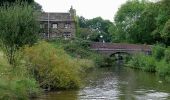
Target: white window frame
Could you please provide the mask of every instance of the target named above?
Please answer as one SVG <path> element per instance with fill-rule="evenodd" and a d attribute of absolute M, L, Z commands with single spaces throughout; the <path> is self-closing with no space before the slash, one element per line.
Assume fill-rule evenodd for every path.
<path fill-rule="evenodd" d="M 59 28 L 58 27 L 58 25 L 59 24 L 56 23 L 52 24 L 52 28 L 55 29 Z"/>

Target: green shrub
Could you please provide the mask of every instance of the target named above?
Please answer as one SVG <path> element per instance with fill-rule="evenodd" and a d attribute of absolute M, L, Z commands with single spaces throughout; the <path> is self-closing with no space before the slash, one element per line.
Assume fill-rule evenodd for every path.
<path fill-rule="evenodd" d="M 151 72 L 155 72 L 156 70 L 155 71 L 156 67 L 156 63 L 155 65 L 156 60 L 151 56 L 149 56 L 142 54 L 138 54 L 132 57 L 132 58 L 128 63 L 128 65 L 132 67 L 133 68 L 139 69 Z"/>
<path fill-rule="evenodd" d="M 55 39 L 57 40 L 53 40 L 48 43 L 52 44 L 53 47 L 58 48 L 62 48 L 71 56 L 75 58 L 82 59 L 88 59 L 92 60 L 96 67 L 97 66 L 105 66 L 106 64 L 105 59 L 107 57 L 101 56 L 103 55 L 97 54 L 97 53 L 90 50 L 89 45 L 90 47 L 90 42 L 88 41 L 83 40 L 79 39 L 72 40 L 68 41 L 69 40 Z"/>
<path fill-rule="evenodd" d="M 167 48 L 164 53 L 165 55 L 165 57 L 164 58 L 167 63 L 170 63 L 170 48 Z"/>
<path fill-rule="evenodd" d="M 164 77 L 168 75 L 170 76 L 170 64 L 165 61 L 166 60 L 162 60 L 155 65 L 157 65 L 156 70 L 160 76 L 164 76 Z"/>
<path fill-rule="evenodd" d="M 165 47 L 163 45 L 159 44 L 158 44 L 154 46 L 153 45 L 152 53 L 153 57 L 159 61 L 159 60 L 163 59 L 163 58 L 165 54 L 164 55 Z"/>
<path fill-rule="evenodd" d="M 92 69 L 95 65 L 93 61 L 92 60 L 84 59 L 76 59 L 78 64 L 79 64 L 80 67 L 81 65 L 81 70 L 82 72 L 86 72 L 86 70 Z"/>
<path fill-rule="evenodd" d="M 33 79 L 26 78 L 24 79 L 18 79 L 16 78 L 15 80 L 15 78 L 11 80 L 1 79 L 0 78 L 1 83 L 0 81 L 0 95 L 1 93 L 0 98 L 2 100 L 20 100 L 27 99 L 31 97 L 35 97 L 39 91 L 38 86 L 35 80 Z"/>
<path fill-rule="evenodd" d="M 23 65 L 25 64 L 20 64 L 20 66 L 17 65 L 15 68 L 15 69 L 9 64 L 6 58 L 7 57 L 4 57 L 2 52 L 0 52 L 0 100 L 24 100 L 29 98 L 30 97 L 36 97 L 39 92 L 39 87 L 37 83 L 34 78 L 33 78 L 27 73 L 26 66 Z"/>
<path fill-rule="evenodd" d="M 29 62 L 28 64 L 30 68 L 31 73 L 34 75 L 39 82 L 42 87 L 45 88 L 58 89 L 62 89 L 79 88 L 81 85 L 81 79 L 80 74 L 81 70 L 81 66 L 86 65 L 82 63 L 85 61 L 81 61 L 74 59 L 68 55 L 67 54 L 63 49 L 59 48 L 54 48 L 53 45 L 51 45 L 46 42 L 41 42 L 36 45 L 32 47 L 26 47 L 24 51 L 25 57 L 27 62 Z M 88 66 L 83 66 L 86 67 Z"/>
<path fill-rule="evenodd" d="M 27 44 L 30 45 L 34 44 L 38 39 L 38 31 L 39 27 L 37 19 L 38 18 L 37 14 L 34 10 L 32 6 L 27 4 L 28 3 L 21 2 L 23 3 L 18 2 L 21 0 L 16 0 L 19 1 L 15 3 L 10 5 L 6 4 L 7 5 L 0 6 L 0 40 L 2 45 L 1 45 L 8 60 L 10 64 L 14 65 L 15 66 L 16 53 L 18 49 L 19 49 L 25 45 Z"/>
<path fill-rule="evenodd" d="M 136 54 L 138 55 L 134 55 L 130 61 L 128 62 L 128 66 L 129 66 L 136 69 L 142 69 L 143 65 L 144 67 L 143 61 L 143 57 L 145 57 L 141 54 Z"/>
<path fill-rule="evenodd" d="M 145 71 L 154 72 L 156 71 L 156 62 L 155 58 L 154 58 L 150 56 L 145 56 L 143 60 L 145 64 L 144 64 L 143 68 Z"/>

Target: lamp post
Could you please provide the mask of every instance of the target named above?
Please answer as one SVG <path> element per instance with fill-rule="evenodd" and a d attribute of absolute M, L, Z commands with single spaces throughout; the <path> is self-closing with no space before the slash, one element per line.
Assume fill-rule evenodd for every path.
<path fill-rule="evenodd" d="M 103 38 L 103 35 L 100 35 L 100 36 L 102 43 L 106 43 L 105 42 Z"/>

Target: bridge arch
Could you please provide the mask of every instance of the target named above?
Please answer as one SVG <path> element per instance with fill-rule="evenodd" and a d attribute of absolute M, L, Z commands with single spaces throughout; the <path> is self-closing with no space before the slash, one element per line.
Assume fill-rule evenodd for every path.
<path fill-rule="evenodd" d="M 113 53 L 112 53 L 108 56 L 111 57 L 112 57 L 116 55 L 117 54 L 124 54 L 130 56 L 131 54 L 127 52 L 115 52 Z"/>
<path fill-rule="evenodd" d="M 113 52 L 115 53 L 111 53 L 109 57 L 112 59 L 114 58 L 116 60 L 125 60 L 125 61 L 129 59 L 130 57 L 131 59 L 132 54 L 127 52 Z"/>

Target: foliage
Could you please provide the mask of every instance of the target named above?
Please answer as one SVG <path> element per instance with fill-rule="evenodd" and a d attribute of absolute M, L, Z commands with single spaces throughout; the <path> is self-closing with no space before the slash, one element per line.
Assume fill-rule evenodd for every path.
<path fill-rule="evenodd" d="M 150 56 L 146 56 L 143 54 L 138 54 L 133 57 L 132 58 L 132 59 L 128 62 L 129 66 L 133 67 L 131 68 L 140 69 L 145 71 L 154 72 L 156 71 L 156 67 L 155 60 L 154 58 Z"/>
<path fill-rule="evenodd" d="M 27 67 L 23 64 L 25 63 L 21 64 L 21 62 L 14 70 L 12 67 L 7 61 L 3 55 L 2 51 L 1 53 L 0 51 L 1 56 L 0 54 L 0 95 L 1 93 L 0 98 L 2 100 L 25 100 L 31 97 L 35 97 L 39 92 L 39 87 L 37 83 L 34 78 L 33 78 L 29 75 L 27 71 Z"/>
<path fill-rule="evenodd" d="M 28 61 L 28 66 L 30 66 L 30 70 L 31 74 L 33 74 L 39 82 L 40 86 L 44 88 L 50 88 L 54 90 L 59 89 L 68 89 L 79 88 L 81 85 L 81 74 L 84 69 L 89 67 L 94 65 L 93 64 L 92 62 L 88 60 L 84 60 L 74 59 L 68 55 L 66 53 L 62 48 L 54 48 L 53 45 L 51 45 L 45 42 L 41 42 L 32 47 L 26 47 L 24 51 L 25 51 L 24 53 L 25 55 L 27 63 Z"/>
<path fill-rule="evenodd" d="M 32 3 L 35 1 L 33 0 L 1 0 L 0 3 L 0 5 L 3 5 L 5 3 L 13 3 L 17 1 L 23 2 Z"/>
<path fill-rule="evenodd" d="M 166 44 L 169 44 L 170 34 L 170 18 L 165 24 L 165 25 L 162 31 L 162 34 L 161 34 L 164 39 Z"/>
<path fill-rule="evenodd" d="M 114 23 L 112 23 L 108 20 L 104 20 L 100 17 L 98 17 L 91 19 L 86 19 L 83 17 L 78 17 L 78 24 L 79 24 L 78 28 L 79 26 L 78 31 L 79 29 L 77 36 L 80 38 L 88 39 L 93 41 L 97 41 L 97 42 L 101 41 L 101 40 L 100 36 L 102 35 L 103 36 L 103 40 L 107 42 L 110 42 L 111 40 L 111 35 L 108 31 L 109 27 Z"/>
<path fill-rule="evenodd" d="M 163 45 L 159 44 L 158 44 L 154 46 L 153 45 L 152 53 L 154 58 L 158 60 L 158 61 L 162 59 L 164 56 L 165 47 Z"/>
<path fill-rule="evenodd" d="M 170 44 L 169 31 L 169 26 L 170 12 L 169 8 L 170 4 L 169 0 L 161 0 L 158 2 L 150 2 L 146 0 L 130 0 L 121 6 L 116 15 L 114 21 L 115 19 L 115 25 L 114 30 L 112 26 L 112 32 L 114 37 L 113 40 L 114 41 L 124 42 L 141 43 L 155 44 L 157 42 L 162 43 L 166 43 L 164 44 L 168 45 Z"/>
<path fill-rule="evenodd" d="M 167 63 L 170 63 L 170 48 L 166 48 L 166 50 L 164 52 L 164 58 Z"/>
<path fill-rule="evenodd" d="M 96 53 L 96 52 L 91 51 L 90 48 L 90 44 L 91 42 L 77 38 L 74 40 L 68 41 L 59 39 L 51 41 L 50 42 L 54 47 L 58 48 L 62 48 L 70 55 L 75 58 L 82 59 L 87 59 L 92 60 L 95 64 L 96 67 L 103 66 L 104 66 L 106 62 L 105 62 L 106 60 L 104 56 Z"/>
<path fill-rule="evenodd" d="M 10 5 L 5 5 L 0 7 L 0 43 L 2 43 L 3 49 L 4 50 L 10 64 L 14 65 L 15 63 L 15 54 L 18 49 L 23 46 L 27 44 L 31 45 L 35 43 L 37 40 L 38 33 L 37 35 L 38 29 L 38 24 L 36 18 L 37 20 L 36 13 L 33 9 L 32 6 L 28 5 L 25 3 L 13 3 L 15 4 L 8 6 Z"/>
<path fill-rule="evenodd" d="M 116 28 L 117 26 L 118 31 L 117 31 L 119 36 L 118 36 L 121 41 L 124 40 L 128 42 L 132 42 L 136 41 L 132 39 L 140 39 L 141 37 L 137 35 L 131 35 L 131 32 L 128 31 L 133 31 L 134 25 L 134 24 L 140 17 L 142 13 L 146 7 L 147 3 L 146 2 L 142 0 L 143 1 L 137 0 L 131 0 L 133 1 L 128 1 L 124 4 L 121 6 L 116 15 L 114 21 L 115 19 Z M 137 32 L 132 32 L 137 34 L 139 33 Z M 133 38 L 133 37 L 130 36 L 137 36 Z"/>
<path fill-rule="evenodd" d="M 165 60 L 161 60 L 161 61 L 157 63 L 156 71 L 157 69 L 157 71 L 160 76 L 164 76 L 164 77 L 168 75 L 170 76 L 170 67 L 169 62 L 168 64 Z"/>
<path fill-rule="evenodd" d="M 142 54 L 136 55 L 128 62 L 128 66 L 132 67 L 133 68 L 140 69 L 146 71 L 153 72 L 157 72 L 160 76 L 164 77 L 167 81 L 170 81 L 170 49 L 168 48 L 164 48 L 159 45 L 158 45 L 154 47 L 154 50 L 153 55 L 149 56 L 144 55 Z"/>

